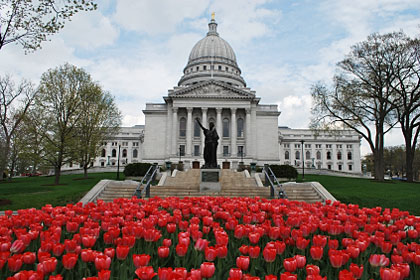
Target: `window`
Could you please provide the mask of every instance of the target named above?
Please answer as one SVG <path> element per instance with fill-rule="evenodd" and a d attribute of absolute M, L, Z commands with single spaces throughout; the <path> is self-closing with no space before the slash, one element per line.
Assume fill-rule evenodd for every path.
<path fill-rule="evenodd" d="M 199 71 L 199 66 L 197 66 L 196 69 L 196 71 Z"/>
<path fill-rule="evenodd" d="M 105 166 L 105 162 L 101 162 L 101 167 L 104 167 Z"/>
<path fill-rule="evenodd" d="M 199 156 L 200 154 L 200 146 L 198 145 L 194 145 L 194 156 Z"/>
<path fill-rule="evenodd" d="M 117 151 L 116 153 L 116 149 L 113 149 L 112 152 L 112 157 L 116 157 Z"/>
<path fill-rule="evenodd" d="M 123 149 L 122 153 L 122 157 L 125 158 L 127 157 L 127 150 L 125 149 Z"/>
<path fill-rule="evenodd" d="M 331 170 L 331 165 L 328 165 L 328 169 Z"/>
<path fill-rule="evenodd" d="M 244 152 L 244 147 L 242 146 L 238 146 L 238 156 L 242 156 L 241 157 L 245 155 Z"/>
<path fill-rule="evenodd" d="M 350 163 L 348 166 L 348 170 L 351 171 L 352 171 L 352 165 Z"/>
<path fill-rule="evenodd" d="M 341 160 L 342 159 L 342 155 L 341 152 L 338 152 L 337 155 L 337 160 Z"/>
<path fill-rule="evenodd" d="M 318 149 L 321 149 L 322 147 L 322 145 L 321 144 L 317 144 L 314 146 Z"/>
<path fill-rule="evenodd" d="M 135 149 L 133 151 L 133 158 L 137 158 L 138 156 L 138 151 L 139 150 Z"/>
<path fill-rule="evenodd" d="M 342 170 L 342 165 L 340 163 L 338 166 L 338 170 L 342 171 L 340 170 Z"/>
<path fill-rule="evenodd" d="M 118 143 L 116 142 L 112 142 L 112 146 L 118 146 Z"/>
<path fill-rule="evenodd" d="M 311 154 L 310 151 L 306 151 L 305 156 L 306 160 L 310 159 L 311 158 Z"/>
<path fill-rule="evenodd" d="M 317 151 L 316 156 L 317 160 L 321 160 L 321 152 L 319 151 Z"/>
<path fill-rule="evenodd" d="M 139 142 L 133 142 L 133 147 L 138 147 L 139 146 Z"/>
<path fill-rule="evenodd" d="M 290 146 L 290 144 L 284 144 L 284 148 L 289 148 Z"/>
<path fill-rule="evenodd" d="M 107 142 L 102 142 L 102 145 L 105 146 L 107 145 Z"/>
<path fill-rule="evenodd" d="M 300 153 L 301 152 L 297 151 L 295 153 L 295 159 L 300 159 Z"/>
<path fill-rule="evenodd" d="M 112 164 L 112 166 L 115 166 L 115 161 L 113 161 Z"/>
<path fill-rule="evenodd" d="M 244 120 L 242 118 L 238 118 L 237 123 L 237 137 L 244 137 Z"/>
<path fill-rule="evenodd" d="M 223 156 L 228 156 L 229 154 L 229 146 L 223 146 Z"/>
<path fill-rule="evenodd" d="M 185 156 L 185 145 L 180 145 L 179 148 L 179 155 L 181 156 Z"/>
<path fill-rule="evenodd" d="M 300 148 L 300 144 L 295 144 L 295 148 Z"/>
<path fill-rule="evenodd" d="M 222 70 L 222 66 L 219 65 L 218 68 L 218 70 Z"/>
<path fill-rule="evenodd" d="M 352 160 L 352 152 L 348 152 L 347 154 L 347 158 L 348 160 Z"/>
<path fill-rule="evenodd" d="M 183 116 L 180 120 L 179 132 L 179 136 L 181 137 L 185 137 L 186 135 L 186 120 Z"/>
<path fill-rule="evenodd" d="M 305 144 L 305 148 L 311 148 L 311 144 Z"/>
<path fill-rule="evenodd" d="M 224 120 L 223 118 L 223 137 L 229 137 L 229 121 L 226 117 Z"/>
<path fill-rule="evenodd" d="M 203 70 L 207 70 L 207 66 L 205 64 L 203 67 Z"/>
<path fill-rule="evenodd" d="M 227 67 L 225 67 L 225 71 L 228 71 L 230 69 Z"/>
<path fill-rule="evenodd" d="M 70 169 L 71 168 L 73 167 L 73 163 L 71 161 L 69 164 Z"/>
<path fill-rule="evenodd" d="M 289 160 L 290 155 L 289 157 L 289 151 L 286 151 L 285 154 L 285 159 L 288 160 Z"/>
<path fill-rule="evenodd" d="M 200 137 L 200 126 L 199 126 L 197 121 L 195 121 L 194 124 L 194 137 Z"/>
<path fill-rule="evenodd" d="M 331 149 L 332 147 L 332 145 L 330 144 L 326 144 L 326 148 Z"/>
<path fill-rule="evenodd" d="M 331 160 L 331 153 L 329 150 L 326 155 L 327 159 L 327 160 Z"/>
<path fill-rule="evenodd" d="M 352 145 L 350 144 L 351 145 L 347 145 L 347 149 L 352 149 Z"/>
<path fill-rule="evenodd" d="M 122 146 L 128 147 L 126 146 L 128 146 L 128 142 L 122 142 Z"/>
<path fill-rule="evenodd" d="M 340 145 L 338 144 L 337 144 L 336 147 L 341 149 L 342 147 L 341 143 Z"/>
<path fill-rule="evenodd" d="M 106 151 L 107 150 L 103 149 L 102 148 L 101 157 L 105 157 L 106 155 Z"/>

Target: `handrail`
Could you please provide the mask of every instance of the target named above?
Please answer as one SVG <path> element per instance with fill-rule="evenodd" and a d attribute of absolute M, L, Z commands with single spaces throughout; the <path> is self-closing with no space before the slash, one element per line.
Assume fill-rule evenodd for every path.
<path fill-rule="evenodd" d="M 155 176 L 158 169 L 158 165 L 156 164 L 152 164 L 154 165 L 151 165 L 145 175 L 142 179 L 140 183 L 136 189 L 133 195 L 137 197 L 138 198 L 143 198 L 145 193 L 147 198 L 148 197 L 150 196 L 150 185 L 152 180 Z M 146 184 L 142 191 L 141 189 L 141 186 L 145 184 L 145 180 L 146 182 Z"/>
<path fill-rule="evenodd" d="M 272 178 L 280 189 L 278 193 L 278 198 L 287 198 L 287 195 L 284 189 L 283 188 L 282 184 L 279 183 L 274 173 L 268 164 L 266 164 L 263 169 L 263 173 L 270 186 L 270 194 L 271 198 L 274 198 L 275 189 L 274 188 L 274 182 L 270 179 Z"/>

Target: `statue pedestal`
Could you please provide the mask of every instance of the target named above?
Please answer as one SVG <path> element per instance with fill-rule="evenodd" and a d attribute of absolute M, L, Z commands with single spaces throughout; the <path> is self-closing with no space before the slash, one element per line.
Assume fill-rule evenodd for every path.
<path fill-rule="evenodd" d="M 220 181 L 221 170 L 219 169 L 200 169 L 200 192 L 220 192 L 221 188 Z"/>

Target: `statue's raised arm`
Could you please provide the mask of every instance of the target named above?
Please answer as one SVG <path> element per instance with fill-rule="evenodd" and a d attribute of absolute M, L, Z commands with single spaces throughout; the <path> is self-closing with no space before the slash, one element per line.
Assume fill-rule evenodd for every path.
<path fill-rule="evenodd" d="M 195 119 L 203 131 L 204 129 L 205 131 L 206 127 L 205 129 L 198 118 L 197 118 Z"/>

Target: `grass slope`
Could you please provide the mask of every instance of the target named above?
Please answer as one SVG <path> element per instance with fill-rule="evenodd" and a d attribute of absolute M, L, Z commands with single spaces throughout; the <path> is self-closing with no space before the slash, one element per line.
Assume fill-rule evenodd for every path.
<path fill-rule="evenodd" d="M 316 175 L 309 175 L 305 175 L 305 181 L 318 181 L 338 200 L 344 203 L 358 204 L 362 207 L 368 207 L 370 208 L 378 206 L 385 208 L 396 208 L 408 211 L 414 215 L 420 216 L 420 183 L 411 183 L 396 181 L 377 182 L 372 180 L 359 178 L 351 178 L 330 176 Z"/>
<path fill-rule="evenodd" d="M 1 205 L 0 210 L 4 210 L 8 209 L 13 210 L 36 207 L 34 208 L 40 208 L 47 204 L 52 204 L 53 206 L 64 205 L 71 203 L 76 203 L 98 182 L 103 179 L 116 179 L 116 173 L 93 173 L 88 175 L 88 179 L 83 179 L 83 174 L 71 175 L 62 175 L 60 179 L 60 185 L 52 185 L 54 181 L 54 177 L 41 177 L 19 178 L 14 178 L 10 181 L 0 182 L 0 200 L 8 199 L 13 203 L 6 205 Z M 124 174 L 120 173 L 120 178 L 124 180 Z"/>

